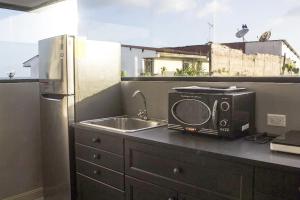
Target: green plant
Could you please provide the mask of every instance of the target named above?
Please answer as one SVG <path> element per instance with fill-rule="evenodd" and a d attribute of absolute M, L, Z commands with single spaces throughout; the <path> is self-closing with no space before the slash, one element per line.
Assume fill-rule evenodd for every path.
<path fill-rule="evenodd" d="M 127 72 L 123 70 L 121 72 L 121 77 L 126 77 L 127 76 Z"/>
<path fill-rule="evenodd" d="M 164 66 L 161 68 L 161 75 L 164 76 L 166 75 L 167 68 Z"/>
<path fill-rule="evenodd" d="M 299 74 L 299 68 L 297 68 L 295 62 L 292 62 L 284 64 L 284 66 L 282 68 L 283 74 L 284 74 L 286 70 L 289 74 Z"/>
<path fill-rule="evenodd" d="M 175 74 L 174 72 L 174 76 L 199 76 L 204 74 L 204 73 L 201 67 L 195 67 L 192 65 L 187 65 L 189 66 L 185 66 L 181 69 L 178 69 L 177 67 Z"/>

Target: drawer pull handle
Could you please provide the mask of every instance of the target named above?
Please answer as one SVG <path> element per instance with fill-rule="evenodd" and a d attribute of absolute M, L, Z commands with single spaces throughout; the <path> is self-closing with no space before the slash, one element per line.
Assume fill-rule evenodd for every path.
<path fill-rule="evenodd" d="M 98 154 L 94 154 L 93 157 L 93 159 L 100 159 L 100 155 Z"/>
<path fill-rule="evenodd" d="M 180 168 L 174 168 L 173 170 L 173 174 L 177 175 L 178 174 L 181 172 Z"/>
<path fill-rule="evenodd" d="M 300 187 L 299 185 L 298 190 L 300 193 Z"/>
<path fill-rule="evenodd" d="M 94 143 L 100 143 L 102 141 L 98 138 L 93 138 L 92 141 Z"/>
<path fill-rule="evenodd" d="M 169 197 L 168 200 L 175 200 L 175 198 L 171 197 Z"/>
<path fill-rule="evenodd" d="M 99 175 L 100 173 L 100 171 L 98 170 L 94 170 L 93 173 L 95 175 Z"/>

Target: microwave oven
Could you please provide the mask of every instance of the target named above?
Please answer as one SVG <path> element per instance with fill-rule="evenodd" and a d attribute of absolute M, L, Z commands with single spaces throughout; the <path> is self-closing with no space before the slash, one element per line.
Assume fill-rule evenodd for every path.
<path fill-rule="evenodd" d="M 169 93 L 168 124 L 168 128 L 197 134 L 204 134 L 215 135 L 230 138 L 235 138 L 255 133 L 255 93 L 250 91 L 240 91 L 242 92 L 220 93 L 199 93 L 177 92 Z"/>

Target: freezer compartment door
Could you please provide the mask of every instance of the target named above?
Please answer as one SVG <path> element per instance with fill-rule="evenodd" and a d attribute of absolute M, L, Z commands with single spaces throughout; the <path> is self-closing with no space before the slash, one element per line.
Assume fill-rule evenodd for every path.
<path fill-rule="evenodd" d="M 74 54 L 74 48 L 73 50 L 74 42 L 74 37 L 63 35 L 39 41 L 39 70 L 40 88 L 42 94 L 74 94 Z"/>
<path fill-rule="evenodd" d="M 70 175 L 70 163 L 69 165 L 70 157 L 69 135 L 68 128 L 69 127 L 68 120 L 68 96 L 51 95 L 53 96 L 45 95 L 41 95 L 41 124 L 42 146 L 43 170 L 43 177 L 44 199 L 47 200 L 71 200 Z"/>

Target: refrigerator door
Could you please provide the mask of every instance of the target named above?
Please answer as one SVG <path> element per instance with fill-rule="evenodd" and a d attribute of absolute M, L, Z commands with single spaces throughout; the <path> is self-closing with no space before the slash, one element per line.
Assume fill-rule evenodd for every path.
<path fill-rule="evenodd" d="M 44 200 L 71 200 L 71 191 L 70 168 L 70 147 L 69 124 L 68 102 L 70 98 L 74 98 L 73 96 L 53 95 L 41 95 L 41 123 L 42 145 L 43 171 L 43 180 L 44 196 Z"/>
<path fill-rule="evenodd" d="M 59 36 L 39 41 L 39 69 L 40 89 L 42 94 L 74 94 L 74 47 L 74 37 L 65 35 L 61 35 L 63 36 Z"/>

